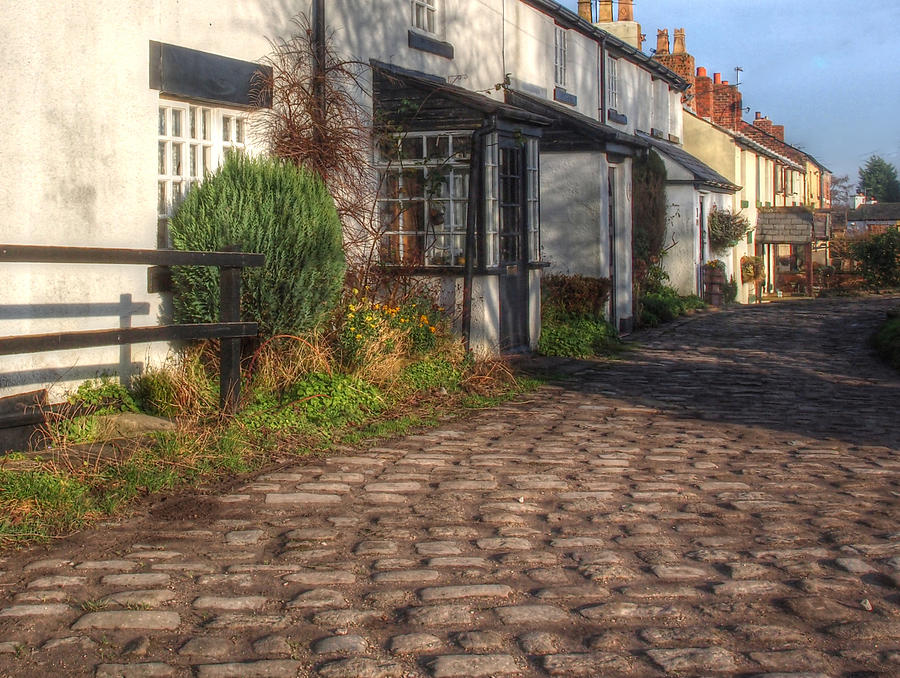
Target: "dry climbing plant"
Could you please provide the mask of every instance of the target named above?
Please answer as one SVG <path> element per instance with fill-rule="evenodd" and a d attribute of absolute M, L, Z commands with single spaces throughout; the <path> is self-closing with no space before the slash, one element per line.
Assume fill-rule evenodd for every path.
<path fill-rule="evenodd" d="M 364 63 L 339 58 L 333 47 L 333 32 L 326 36 L 325 61 L 321 77 L 321 98 L 317 96 L 315 71 L 316 55 L 310 20 L 302 14 L 292 19 L 296 31 L 288 38 L 271 42 L 272 51 L 263 61 L 272 71 L 257 73 L 256 88 L 259 100 L 271 100 L 271 107 L 260 106 L 256 111 L 254 132 L 268 144 L 271 154 L 314 172 L 322 177 L 333 197 L 343 225 L 345 250 L 354 264 L 371 241 L 371 227 L 374 223 L 375 186 L 371 157 L 371 120 L 360 100 L 365 93 Z"/>

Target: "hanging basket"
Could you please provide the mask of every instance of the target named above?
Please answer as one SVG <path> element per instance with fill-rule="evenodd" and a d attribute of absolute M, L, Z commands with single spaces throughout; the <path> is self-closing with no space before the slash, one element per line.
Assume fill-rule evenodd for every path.
<path fill-rule="evenodd" d="M 741 279 L 743 284 L 752 283 L 760 283 L 765 281 L 765 272 L 763 262 L 763 258 L 758 256 L 743 256 L 741 259 Z"/>

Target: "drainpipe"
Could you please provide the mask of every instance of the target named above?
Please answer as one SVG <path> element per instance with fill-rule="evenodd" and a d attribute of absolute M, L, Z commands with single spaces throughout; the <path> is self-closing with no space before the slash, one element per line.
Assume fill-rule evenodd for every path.
<path fill-rule="evenodd" d="M 467 199 L 467 212 L 465 246 L 465 263 L 463 287 L 462 322 L 462 329 L 467 353 L 471 349 L 472 291 L 475 263 L 477 252 L 477 215 L 482 205 L 484 177 L 483 156 L 483 144 L 485 137 L 496 129 L 496 118 L 492 115 L 472 136 L 472 146 L 470 164 L 469 187 Z"/>
<path fill-rule="evenodd" d="M 606 57 L 606 37 L 605 35 L 600 38 L 600 45 L 598 63 L 600 78 L 600 120 L 601 124 L 606 124 L 607 120 L 607 91 L 606 80 L 607 76 Z"/>
<path fill-rule="evenodd" d="M 314 108 L 313 141 L 315 146 L 318 150 L 322 141 L 322 127 L 326 119 L 325 74 L 326 60 L 325 9 L 325 0 L 313 0 L 312 7 L 312 43 L 314 55 L 313 68 L 313 88 Z M 323 167 L 318 167 L 319 173 L 323 171 Z"/>

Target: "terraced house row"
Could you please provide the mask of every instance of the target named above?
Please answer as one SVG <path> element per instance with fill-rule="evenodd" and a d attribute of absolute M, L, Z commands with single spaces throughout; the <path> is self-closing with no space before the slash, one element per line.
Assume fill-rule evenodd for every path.
<path fill-rule="evenodd" d="M 348 222 L 344 228 L 370 234 L 372 249 L 389 270 L 427 280 L 454 313 L 475 352 L 488 353 L 534 348 L 540 333 L 540 281 L 547 271 L 611 278 L 613 288 L 607 316 L 623 332 L 633 327 L 632 168 L 635 159 L 655 150 L 666 162 L 670 236 L 676 244 L 664 262 L 682 292 L 699 292 L 702 265 L 711 258 L 706 222 L 712 210 L 743 211 L 758 228 L 723 257 L 728 274 L 740 279 L 741 258 L 759 249 L 772 276 L 760 287 L 742 283 L 738 299 L 745 302 L 774 289 L 785 243 L 792 254 L 816 243 L 811 229 L 805 241 L 781 240 L 780 217 L 764 228 L 768 208 L 828 207 L 828 171 L 811 156 L 785 143 L 783 130 L 762 118 L 744 123 L 738 89 L 696 68 L 677 30 L 673 49 L 662 33 L 653 58 L 643 51 L 643 38 L 630 1 L 582 1 L 576 14 L 549 0 L 248 0 L 244 2 L 101 0 L 55 3 L 40 1 L 12 6 L 0 19 L 5 44 L 7 120 L 0 132 L 4 243 L 145 248 L 167 247 L 166 221 L 181 198 L 231 151 L 255 153 L 266 149 L 255 133 L 259 106 L 280 106 L 259 90 L 259 75 L 275 43 L 303 31 L 295 16 L 323 19 L 333 53 L 361 67 L 356 101 L 371 123 L 372 207 L 376 230 Z M 152 324 L 167 316 L 171 300 L 139 267 L 98 268 L 17 264 L 0 292 L 0 335 Z M 50 386 L 62 387 L 107 372 L 126 376 L 166 353 L 163 344 L 9 357 L 0 360 L 0 396 Z M 808 212 L 789 212 L 792 220 L 814 223 Z"/>

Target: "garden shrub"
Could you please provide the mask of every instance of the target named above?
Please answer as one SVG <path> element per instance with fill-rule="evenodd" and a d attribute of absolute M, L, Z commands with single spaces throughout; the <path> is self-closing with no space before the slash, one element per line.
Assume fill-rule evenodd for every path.
<path fill-rule="evenodd" d="M 890 313 L 887 321 L 883 324 L 872 338 L 872 344 L 881 358 L 896 369 L 900 370 L 900 310 Z"/>
<path fill-rule="evenodd" d="M 604 318 L 604 310 L 610 294 L 610 279 L 558 274 L 544 277 L 542 281 L 542 323 L 541 334 L 538 344 L 538 350 L 542 355 L 583 358 L 606 354 L 619 345 L 618 335 L 613 327 Z"/>
<path fill-rule="evenodd" d="M 242 275 L 242 315 L 258 322 L 261 335 L 296 334 L 313 328 L 333 310 L 342 285 L 345 263 L 341 237 L 341 225 L 332 199 L 321 180 L 311 173 L 279 160 L 230 154 L 218 171 L 189 192 L 169 223 L 173 246 L 177 249 L 216 251 L 233 244 L 245 251 L 265 254 L 265 265 L 260 268 L 244 268 Z M 219 284 L 217 269 L 206 267 L 173 267 L 175 319 L 179 322 L 213 322 L 218 320 Z"/>
<path fill-rule="evenodd" d="M 858 260 L 859 268 L 867 287 L 874 289 L 880 289 L 900 286 L 900 230 L 892 228 L 886 231 L 855 242 L 850 246 L 854 259 Z"/>
<path fill-rule="evenodd" d="M 579 275 L 569 275 L 555 274 L 546 276 L 541 281 L 542 302 L 543 306 L 565 314 L 582 315 L 593 315 L 597 317 L 602 317 L 611 292 L 611 284 L 609 278 L 598 278 Z"/>
<path fill-rule="evenodd" d="M 426 297 L 414 296 L 397 304 L 376 302 L 354 289 L 342 311 L 343 317 L 339 319 L 340 328 L 337 335 L 338 348 L 344 365 L 351 367 L 358 366 L 375 355 L 391 354 L 418 356 L 424 355 L 435 348 L 439 338 L 446 336 L 448 332 L 443 310 Z"/>
<path fill-rule="evenodd" d="M 549 317 L 543 323 L 538 348 L 539 353 L 549 356 L 584 358 L 606 354 L 616 349 L 620 344 L 617 332 L 613 326 L 601 318 L 584 315 L 560 315 Z"/>
<path fill-rule="evenodd" d="M 725 285 L 723 291 L 723 297 L 725 304 L 731 304 L 736 301 L 738 293 L 738 285 L 733 274 Z"/>
<path fill-rule="evenodd" d="M 640 324 L 646 327 L 653 327 L 673 320 L 689 311 L 706 307 L 704 302 L 697 295 L 679 295 L 675 288 L 664 286 L 655 291 L 644 294 L 640 300 L 641 311 Z"/>

